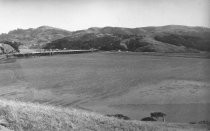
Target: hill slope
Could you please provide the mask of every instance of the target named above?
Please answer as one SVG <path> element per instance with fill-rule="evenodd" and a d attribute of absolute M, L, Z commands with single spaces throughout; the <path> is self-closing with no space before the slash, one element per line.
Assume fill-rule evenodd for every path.
<path fill-rule="evenodd" d="M 28 47 L 37 48 L 43 47 L 42 46 L 42 45 L 51 41 L 54 40 L 62 38 L 71 34 L 71 32 L 64 30 L 47 26 L 43 26 L 33 29 L 34 28 L 25 29 L 19 29 L 11 31 L 7 34 L 1 34 L 0 37 L 0 41 L 12 41 L 19 42 L 23 44 Z"/>
<path fill-rule="evenodd" d="M 129 131 L 163 131 L 161 130 L 168 131 L 205 131 L 207 127 L 201 125 L 179 124 L 161 123 L 157 123 L 137 121 L 128 121 L 116 119 L 117 118 L 108 117 L 98 114 L 90 112 L 86 112 L 81 110 L 63 108 L 27 103 L 17 102 L 5 100 L 0 100 L 0 129 L 2 125 L 3 126 L 11 130 L 20 131 L 18 130 L 25 131 L 58 131 L 56 130 L 68 131 L 72 130 L 77 131 L 114 131 L 118 130 Z"/>
<path fill-rule="evenodd" d="M 49 49 L 49 48 L 60 49 L 66 48 L 69 49 L 87 49 L 94 48 L 102 50 L 126 50 L 130 51 L 153 52 L 191 52 L 210 51 L 210 29 L 201 27 L 192 27 L 173 25 L 157 27 L 149 27 L 135 28 L 131 29 L 129 28 L 111 27 L 97 28 L 97 27 L 86 29 L 88 30 L 82 30 L 74 32 L 70 36 L 53 41 L 47 44 L 44 48 Z"/>

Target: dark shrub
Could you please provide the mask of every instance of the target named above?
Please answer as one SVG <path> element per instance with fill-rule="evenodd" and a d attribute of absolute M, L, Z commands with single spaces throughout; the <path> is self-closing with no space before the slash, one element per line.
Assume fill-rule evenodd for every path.
<path fill-rule="evenodd" d="M 157 120 L 151 117 L 144 117 L 146 118 L 142 118 L 141 121 L 155 121 Z"/>
<path fill-rule="evenodd" d="M 109 115 L 105 115 L 109 117 L 114 117 L 120 119 L 126 120 L 130 120 L 130 118 L 122 114 L 116 114 L 112 115 L 108 114 Z"/>

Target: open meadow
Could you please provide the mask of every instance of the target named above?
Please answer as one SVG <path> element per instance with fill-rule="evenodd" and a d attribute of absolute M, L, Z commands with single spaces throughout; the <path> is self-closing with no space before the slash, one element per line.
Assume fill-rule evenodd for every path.
<path fill-rule="evenodd" d="M 151 112 L 160 111 L 167 114 L 166 121 L 171 122 L 184 122 L 188 123 L 194 121 L 209 120 L 210 110 L 210 80 L 210 59 L 200 58 L 169 57 L 163 56 L 143 55 L 139 53 L 123 52 L 100 52 L 98 53 L 76 54 L 17 59 L 10 59 L 0 62 L 0 98 L 9 99 L 15 99 L 21 101 L 35 102 L 66 107 L 72 107 L 97 112 L 104 114 L 123 114 L 133 119 L 139 120 L 144 117 L 148 116 Z"/>

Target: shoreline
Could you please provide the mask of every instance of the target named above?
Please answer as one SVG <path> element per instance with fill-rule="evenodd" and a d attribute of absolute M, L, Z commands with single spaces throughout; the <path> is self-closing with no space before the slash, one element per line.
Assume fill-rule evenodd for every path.
<path fill-rule="evenodd" d="M 110 51 L 92 50 L 62 50 L 58 51 L 53 51 L 35 52 L 23 52 L 11 54 L 2 54 L 0 55 L 0 60 L 2 60 L 13 57 L 18 58 L 36 57 L 45 56 L 62 55 L 73 54 L 90 53 L 96 52 L 105 53 L 131 53 L 133 54 L 138 53 L 139 55 L 152 56 L 157 56 L 174 57 L 192 58 L 199 58 L 206 59 L 210 59 L 210 53 L 206 52 L 198 53 L 178 53 L 160 52 L 140 52 L 122 51 Z M 3 59 L 1 56 L 4 56 Z"/>
<path fill-rule="evenodd" d="M 84 53 L 95 52 L 98 50 L 64 50 L 60 51 L 52 51 L 38 52 L 24 53 L 16 53 L 12 55 L 15 57 L 25 57 L 40 56 L 49 56 L 56 55 L 71 54 L 75 54 Z"/>

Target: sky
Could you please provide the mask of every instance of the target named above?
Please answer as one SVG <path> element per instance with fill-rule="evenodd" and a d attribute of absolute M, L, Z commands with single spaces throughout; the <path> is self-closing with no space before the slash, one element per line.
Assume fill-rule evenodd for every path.
<path fill-rule="evenodd" d="M 91 27 L 99 27 L 112 26 L 134 28 L 138 27 L 153 26 L 172 25 L 170 24 L 176 25 L 199 26 L 210 27 L 210 0 L 0 0 L 0 33 L 6 33 L 11 30 L 19 28 L 27 29 L 28 28 L 36 28 L 45 25 L 64 29 L 72 31 L 90 28 Z"/>

